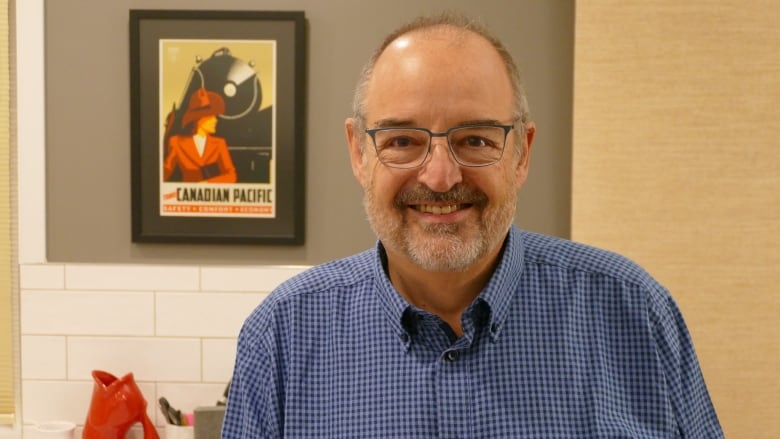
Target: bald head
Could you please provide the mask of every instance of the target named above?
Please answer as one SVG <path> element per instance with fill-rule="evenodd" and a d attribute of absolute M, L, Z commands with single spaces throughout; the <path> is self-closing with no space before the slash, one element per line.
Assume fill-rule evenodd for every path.
<path fill-rule="evenodd" d="M 502 63 L 511 85 L 515 118 L 523 122 L 528 120 L 528 107 L 527 100 L 517 66 L 505 46 L 482 26 L 470 19 L 461 15 L 445 14 L 429 17 L 421 17 L 402 26 L 387 36 L 375 51 L 363 69 L 356 88 L 353 103 L 353 116 L 360 125 L 365 120 L 367 90 L 374 74 L 377 63 L 387 49 L 397 50 L 402 49 L 411 42 L 410 38 L 427 39 L 435 39 L 449 43 L 451 47 L 455 47 L 467 38 L 477 37 L 485 42 L 488 50 L 493 50 Z"/>

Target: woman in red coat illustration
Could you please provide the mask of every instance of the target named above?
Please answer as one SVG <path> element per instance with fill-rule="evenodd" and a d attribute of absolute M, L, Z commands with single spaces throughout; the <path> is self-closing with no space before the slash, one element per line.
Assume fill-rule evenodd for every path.
<path fill-rule="evenodd" d="M 235 183 L 237 179 L 237 174 L 226 143 L 224 139 L 213 135 L 216 131 L 217 116 L 224 113 L 225 109 L 224 101 L 219 95 L 204 88 L 200 88 L 191 95 L 187 109 L 182 119 L 182 126 L 185 132 L 189 131 L 192 135 L 176 135 L 171 137 L 168 143 L 168 150 L 163 166 L 163 181 L 169 181 L 178 167 L 183 182 Z"/>

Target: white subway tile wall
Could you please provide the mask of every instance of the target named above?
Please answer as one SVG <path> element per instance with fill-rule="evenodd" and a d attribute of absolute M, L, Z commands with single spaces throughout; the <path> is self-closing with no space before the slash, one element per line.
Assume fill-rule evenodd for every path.
<path fill-rule="evenodd" d="M 50 265 L 20 265 L 20 289 L 65 289 L 64 265 Z"/>
<path fill-rule="evenodd" d="M 55 335 L 68 334 L 121 335 L 139 335 L 152 336 L 154 332 L 154 292 L 121 292 L 109 291 L 91 292 L 64 290 L 37 290 L 23 289 L 21 296 L 21 334 Z"/>
<path fill-rule="evenodd" d="M 231 378 L 233 367 L 233 362 L 224 361 L 227 359 L 234 359 L 236 354 L 236 342 L 235 338 L 218 339 L 211 338 L 202 340 L 203 358 L 203 381 L 210 382 L 227 382 Z"/>
<path fill-rule="evenodd" d="M 196 407 L 213 405 L 219 400 L 232 373 L 238 332 L 245 318 L 278 284 L 308 268 L 303 266 L 225 267 L 147 265 L 28 264 L 20 266 L 20 299 L 22 406 L 25 431 L 40 420 L 70 420 L 82 426 L 88 410 L 92 391 L 91 370 L 104 370 L 119 377 L 132 372 L 148 403 L 148 412 L 162 435 L 164 422 L 156 402 L 163 395 L 178 409 L 192 412 Z"/>
<path fill-rule="evenodd" d="M 155 306 L 156 312 L 156 336 L 201 337 L 233 337 L 237 335 L 243 322 L 247 316 L 247 310 L 254 309 L 266 294 L 215 292 L 202 293 L 190 292 L 188 293 L 157 293 Z"/>
<path fill-rule="evenodd" d="M 21 363 L 26 366 L 21 370 L 23 379 L 60 380 L 66 380 L 66 346 L 67 338 L 64 336 L 48 336 L 26 335 L 21 337 Z"/>

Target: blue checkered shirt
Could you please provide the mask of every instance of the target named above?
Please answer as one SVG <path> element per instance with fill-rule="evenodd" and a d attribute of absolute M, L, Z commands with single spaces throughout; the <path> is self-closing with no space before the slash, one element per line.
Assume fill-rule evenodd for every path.
<path fill-rule="evenodd" d="M 617 255 L 560 239 L 525 232 L 511 228 L 498 266 L 487 286 L 462 316 L 463 335 L 459 338 L 440 318 L 412 306 L 399 295 L 387 277 L 385 254 L 381 245 L 367 252 L 315 267 L 282 284 L 248 317 L 239 336 L 236 362 L 222 438 L 606 438 L 723 438 L 683 317 L 667 291 L 635 264 Z"/>

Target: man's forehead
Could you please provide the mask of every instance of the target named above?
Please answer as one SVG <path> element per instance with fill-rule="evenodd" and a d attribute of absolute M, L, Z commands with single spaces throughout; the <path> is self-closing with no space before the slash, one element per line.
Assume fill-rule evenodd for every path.
<path fill-rule="evenodd" d="M 499 54 L 487 39 L 473 32 L 454 28 L 441 27 L 433 29 L 417 30 L 401 35 L 390 43 L 379 56 L 373 68 L 372 80 L 380 80 L 384 82 L 393 79 L 389 74 L 383 75 L 389 70 L 395 74 L 415 71 L 421 68 L 436 66 L 435 71 L 443 71 L 460 63 L 460 68 L 470 68 L 466 57 L 477 59 L 485 66 L 490 62 L 495 67 L 503 65 Z"/>
<path fill-rule="evenodd" d="M 490 77 L 490 73 L 497 73 L 509 80 L 509 75 L 499 53 L 488 40 L 478 34 L 460 29 L 442 27 L 435 29 L 417 30 L 400 36 L 391 42 L 385 49 L 374 64 L 368 88 L 379 83 L 403 86 L 406 79 L 400 76 L 426 74 L 422 79 L 441 78 L 453 83 L 462 80 L 480 81 L 484 78 Z"/>
<path fill-rule="evenodd" d="M 475 42 L 482 40 L 485 44 L 489 44 L 485 38 L 478 34 L 472 31 L 447 25 L 438 25 L 435 26 L 413 30 L 400 35 L 391 41 L 384 49 L 382 55 L 388 52 L 399 51 L 403 52 L 408 49 L 412 49 L 422 46 L 449 46 L 456 48 L 468 42 Z"/>

